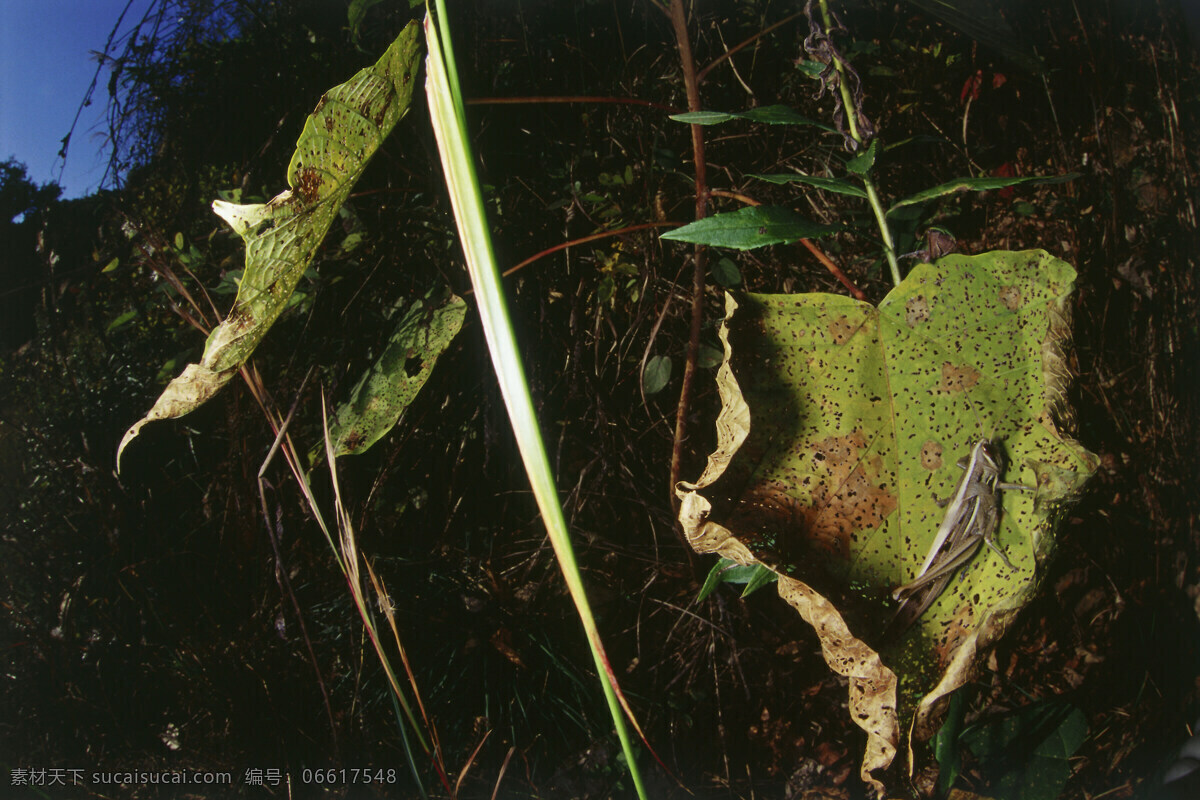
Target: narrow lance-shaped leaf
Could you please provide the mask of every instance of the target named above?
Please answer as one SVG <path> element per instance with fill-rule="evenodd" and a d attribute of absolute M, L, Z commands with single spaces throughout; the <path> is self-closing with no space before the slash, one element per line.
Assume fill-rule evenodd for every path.
<path fill-rule="evenodd" d="M 888 216 L 904 207 L 922 203 L 958 192 L 995 190 L 1023 184 L 1054 184 L 1066 182 L 1079 177 L 1078 173 L 1069 173 L 1058 176 L 1002 177 L 967 178 L 957 179 L 922 191 L 896 202 L 887 211 Z"/>
<path fill-rule="evenodd" d="M 869 196 L 864 190 L 850 182 L 842 179 L 803 175 L 790 173 L 781 174 L 750 174 L 749 177 L 779 185 L 784 184 L 799 183 L 823 190 L 865 199 Z"/>
<path fill-rule="evenodd" d="M 200 363 L 188 365 L 166 388 L 151 410 L 127 431 L 118 448 L 118 468 L 121 453 L 147 422 L 183 416 L 209 400 L 243 365 L 284 308 L 337 213 L 374 152 L 409 108 L 419 62 L 419 26 L 410 22 L 375 65 L 361 71 L 349 81 L 328 91 L 307 120 L 287 172 L 290 188 L 265 204 L 239 205 L 218 200 L 212 207 L 243 239 L 246 245 L 245 270 L 234 305 L 227 318 L 210 333 Z"/>
<path fill-rule="evenodd" d="M 662 235 L 661 239 L 746 250 L 774 244 L 786 244 L 806 238 L 815 238 L 839 230 L 839 228 L 809 221 L 790 209 L 774 206 L 754 206 L 740 209 L 734 212 L 716 214 L 686 225 Z"/>
<path fill-rule="evenodd" d="M 834 128 L 824 123 L 804 117 L 789 107 L 781 105 L 773 105 L 755 108 L 745 112 L 696 111 L 671 115 L 670 119 L 687 124 L 714 125 L 734 120 L 743 120 L 771 124 L 786 124 L 816 127 L 829 132 L 837 132 Z"/>

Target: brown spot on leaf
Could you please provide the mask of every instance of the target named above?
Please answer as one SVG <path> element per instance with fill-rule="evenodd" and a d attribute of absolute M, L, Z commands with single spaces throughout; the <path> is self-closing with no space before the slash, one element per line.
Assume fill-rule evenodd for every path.
<path fill-rule="evenodd" d="M 297 173 L 296 191 L 306 204 L 310 204 L 319 199 L 322 180 L 320 173 L 315 167 L 302 167 Z"/>
<path fill-rule="evenodd" d="M 820 483 L 813 493 L 813 506 L 803 509 L 808 540 L 815 546 L 843 558 L 848 556 L 852 536 L 855 532 L 876 529 L 897 507 L 897 498 L 891 489 L 880 456 L 863 457 L 868 441 L 860 431 L 847 436 L 827 438 L 816 443 L 811 454 L 814 475 L 818 476 Z"/>
<path fill-rule="evenodd" d="M 943 449 L 940 443 L 932 441 L 927 441 L 922 446 L 920 452 L 920 461 L 922 468 L 932 472 L 940 469 L 943 465 L 943 458 L 942 460 Z"/>
<path fill-rule="evenodd" d="M 382 103 L 376 112 L 372 115 L 369 107 L 365 105 L 360 111 L 364 117 L 370 118 L 377 128 L 382 126 L 393 99 L 394 95 L 390 93 L 383 98 Z"/>
<path fill-rule="evenodd" d="M 908 300 L 905 305 L 906 315 L 905 314 L 906 324 L 910 327 L 914 327 L 919 324 L 926 322 L 929 319 L 930 313 L 928 301 L 923 295 L 919 295 Z"/>
<path fill-rule="evenodd" d="M 859 327 L 859 323 L 850 320 L 844 314 L 830 321 L 829 328 L 829 332 L 831 337 L 835 344 L 844 344 L 853 334 Z"/>
<path fill-rule="evenodd" d="M 944 670 L 961 645 L 971 633 L 975 625 L 974 605 L 965 601 L 955 612 L 953 616 L 944 623 L 945 629 L 936 642 L 935 651 L 937 655 L 939 672 Z"/>
<path fill-rule="evenodd" d="M 1022 306 L 1024 301 L 1021 291 L 1017 287 L 1007 286 L 1001 289 L 999 293 L 999 298 L 1001 302 L 1008 310 L 1013 311 L 1018 309 Z"/>
<path fill-rule="evenodd" d="M 971 389 L 978 383 L 981 373 L 977 370 L 968 366 L 958 366 L 945 361 L 942 366 L 941 380 L 935 390 L 937 394 L 947 394 L 963 392 Z"/>

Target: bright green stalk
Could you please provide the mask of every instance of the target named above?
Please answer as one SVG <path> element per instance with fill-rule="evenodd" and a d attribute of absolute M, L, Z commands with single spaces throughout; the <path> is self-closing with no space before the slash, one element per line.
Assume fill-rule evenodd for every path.
<path fill-rule="evenodd" d="M 884 252 L 886 256 L 894 285 L 898 286 L 901 282 L 901 276 L 894 244 L 882 205 L 872 181 L 868 175 L 861 175 L 869 204 L 874 214 L 884 247 Z"/>
<path fill-rule="evenodd" d="M 864 186 L 868 200 L 879 228 L 886 258 L 888 262 L 893 283 L 898 286 L 902 280 L 894 244 L 883 207 L 869 174 L 864 174 L 860 176 Z M 851 136 L 855 141 L 864 146 L 867 144 L 859 131 L 853 98 L 847 84 L 846 72 L 842 63 L 836 57 L 832 59 L 839 76 L 838 86 Z M 818 0 L 826 32 L 832 27 L 832 20 L 828 7 L 828 0 Z"/>
<path fill-rule="evenodd" d="M 457 224 L 491 357 L 526 471 L 558 562 L 586 633 L 620 742 L 639 798 L 646 796 L 621 709 L 636 723 L 618 686 L 602 645 L 579 572 L 514 337 L 491 244 L 485 211 L 468 139 L 444 0 L 436 0 L 438 24 L 427 12 L 425 27 L 428 49 L 426 90 L 435 134 Z"/>

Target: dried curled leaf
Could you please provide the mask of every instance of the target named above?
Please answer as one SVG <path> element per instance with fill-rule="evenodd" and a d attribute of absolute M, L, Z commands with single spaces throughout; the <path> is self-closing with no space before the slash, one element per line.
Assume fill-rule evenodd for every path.
<path fill-rule="evenodd" d="M 849 677 L 853 719 L 869 733 L 863 776 L 890 763 L 898 745 L 899 712 L 914 722 L 918 738 L 931 734 L 939 700 L 967 679 L 982 650 L 999 635 L 1035 590 L 1039 567 L 1052 552 L 1054 524 L 1096 466 L 1096 458 L 1065 434 L 1067 372 L 1063 355 L 1069 344 L 1068 298 L 1075 274 L 1069 265 L 1040 251 L 946 257 L 919 267 L 877 307 L 833 294 L 727 297 L 727 317 L 722 332 L 727 358 L 717 374 L 723 408 L 717 420 L 718 448 L 698 482 L 678 485 L 684 531 L 698 552 L 715 552 L 740 564 L 762 563 L 780 574 L 779 592 L 816 628 L 829 666 Z M 915 577 L 945 512 L 936 501 L 950 495 L 962 472 L 954 464 L 982 436 L 996 441 L 1008 454 L 1008 480 L 1038 484 L 1038 493 L 1006 492 L 996 539 L 1016 568 L 1012 573 L 990 549 L 967 564 L 906 636 L 890 644 L 879 639 L 893 611 L 891 591 Z"/>
<path fill-rule="evenodd" d="M 415 22 L 408 24 L 378 62 L 325 94 L 307 120 L 288 169 L 289 189 L 265 204 L 240 205 L 217 200 L 212 207 L 246 242 L 246 266 L 234 305 L 227 318 L 209 334 L 200 363 L 193 364 L 169 384 L 149 412 L 126 432 L 117 451 L 118 469 L 122 452 L 147 422 L 184 416 L 211 398 L 246 361 L 284 308 L 341 206 L 372 155 L 409 108 L 419 62 L 419 28 Z"/>

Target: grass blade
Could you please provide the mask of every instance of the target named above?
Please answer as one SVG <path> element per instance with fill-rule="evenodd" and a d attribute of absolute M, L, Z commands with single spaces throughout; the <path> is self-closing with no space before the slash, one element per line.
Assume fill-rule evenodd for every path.
<path fill-rule="evenodd" d="M 500 274 L 495 262 L 480 189 L 466 133 L 464 117 L 444 3 L 437 0 L 438 25 L 430 14 L 426 16 L 425 27 L 428 49 L 426 90 L 435 134 L 457 224 L 492 361 L 530 483 L 561 570 L 587 636 L 602 685 L 633 782 L 641 799 L 647 797 L 621 710 L 625 711 L 634 727 L 642 734 L 620 689 L 601 642 L 572 547 L 505 304 Z"/>

